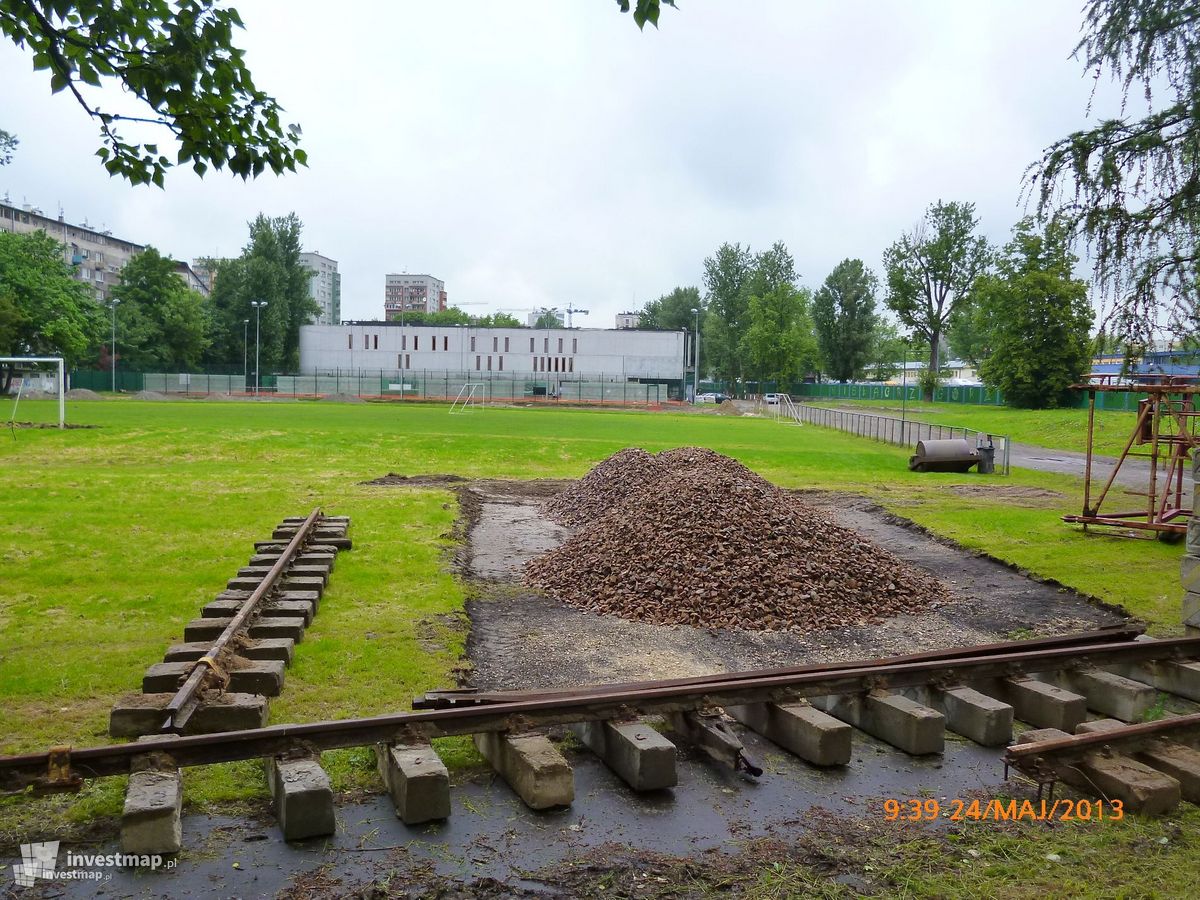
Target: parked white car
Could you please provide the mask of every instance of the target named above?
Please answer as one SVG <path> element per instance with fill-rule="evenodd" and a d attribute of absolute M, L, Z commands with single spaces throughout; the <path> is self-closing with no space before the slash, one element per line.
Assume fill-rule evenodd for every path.
<path fill-rule="evenodd" d="M 768 393 L 763 396 L 764 402 L 768 405 L 778 405 L 780 402 L 781 395 L 776 393 Z"/>

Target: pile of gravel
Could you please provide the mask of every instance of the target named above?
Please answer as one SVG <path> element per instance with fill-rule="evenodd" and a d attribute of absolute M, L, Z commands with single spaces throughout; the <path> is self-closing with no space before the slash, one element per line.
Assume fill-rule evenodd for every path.
<path fill-rule="evenodd" d="M 582 479 L 543 506 L 543 513 L 563 525 L 572 526 L 582 525 L 606 513 L 628 496 L 645 488 L 662 474 L 662 465 L 658 457 L 640 448 L 626 448 L 607 458 L 595 467 Z"/>
<path fill-rule="evenodd" d="M 56 399 L 57 395 L 53 393 L 41 390 L 41 389 L 34 388 L 20 391 L 20 399 L 36 400 Z M 17 397 L 18 392 L 15 388 L 7 396 L 11 398 Z"/>
<path fill-rule="evenodd" d="M 699 448 L 683 448 L 654 455 L 626 450 L 610 458 L 553 503 L 556 518 L 587 523 L 559 547 L 530 561 L 524 568 L 528 582 L 565 603 L 582 609 L 657 624 L 757 630 L 807 631 L 863 624 L 899 614 L 925 610 L 945 599 L 943 584 L 779 489 L 730 458 Z M 634 473 L 625 472 L 621 460 L 632 460 Z"/>
<path fill-rule="evenodd" d="M 86 400 L 100 400 L 104 399 L 101 395 L 89 389 L 79 388 L 67 390 L 65 395 L 67 399 Z"/>
<path fill-rule="evenodd" d="M 156 401 L 162 401 L 172 399 L 166 394 L 154 391 L 146 390 L 141 390 L 133 395 L 133 399 L 139 400 Z"/>

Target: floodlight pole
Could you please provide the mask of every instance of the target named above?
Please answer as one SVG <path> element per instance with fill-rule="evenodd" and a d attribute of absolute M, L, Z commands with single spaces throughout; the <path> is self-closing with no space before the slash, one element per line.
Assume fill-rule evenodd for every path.
<path fill-rule="evenodd" d="M 244 330 L 244 334 L 243 347 L 244 351 L 243 382 L 243 390 L 246 390 L 248 378 L 248 328 L 249 318 L 243 320 Z"/>
<path fill-rule="evenodd" d="M 117 306 L 121 301 L 115 297 L 110 300 L 112 312 L 112 327 L 111 354 L 112 391 L 115 395 L 117 389 L 116 386 L 116 310 Z"/>
<path fill-rule="evenodd" d="M 906 435 L 906 409 L 907 387 L 907 343 L 908 339 L 907 336 L 902 341 L 903 353 L 902 376 L 902 403 L 901 436 L 901 444 L 905 446 L 907 442 Z"/>
<path fill-rule="evenodd" d="M 262 308 L 267 306 L 267 301 L 251 301 L 251 305 L 255 310 L 256 332 L 256 364 L 255 395 L 259 396 L 261 392 L 260 351 L 260 313 Z"/>
<path fill-rule="evenodd" d="M 694 381 L 693 404 L 698 403 L 700 372 L 699 364 L 700 360 L 699 310 L 699 308 L 694 308 L 690 311 L 695 315 L 695 334 L 694 357 Z"/>

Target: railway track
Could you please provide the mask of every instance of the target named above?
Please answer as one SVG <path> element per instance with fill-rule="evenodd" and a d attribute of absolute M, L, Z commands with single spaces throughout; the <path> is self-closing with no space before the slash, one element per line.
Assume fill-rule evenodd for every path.
<path fill-rule="evenodd" d="M 1200 638 L 1149 639 L 1130 628 L 942 650 L 897 657 L 560 690 L 507 692 L 433 691 L 415 699 L 414 710 L 365 718 L 187 734 L 202 717 L 185 713 L 193 699 L 219 707 L 223 688 L 221 654 L 234 652 L 270 612 L 272 588 L 254 589 L 210 647 L 216 666 L 198 657 L 174 693 L 155 703 L 139 742 L 0 758 L 0 785 L 9 790 L 71 790 L 85 779 L 132 774 L 121 843 L 145 851 L 179 844 L 179 768 L 259 758 L 266 759 L 276 812 L 286 839 L 333 833 L 333 794 L 320 764 L 321 750 L 374 746 L 383 779 L 401 820 L 410 825 L 445 818 L 450 814 L 450 776 L 429 741 L 440 736 L 471 735 L 483 756 L 531 809 L 563 806 L 575 800 L 571 767 L 544 732 L 552 726 L 566 726 L 634 790 L 659 790 L 676 784 L 675 746 L 642 719 L 666 717 L 673 732 L 717 761 L 756 776 L 762 772 L 740 741 L 738 727 L 749 729 L 812 765 L 835 768 L 849 763 L 855 728 L 915 756 L 942 752 L 947 731 L 1004 751 L 1004 762 L 1046 785 L 1059 780 L 1121 800 L 1131 811 L 1162 812 L 1183 801 L 1200 802 L 1200 754 L 1186 744 L 1200 735 L 1200 713 L 1143 722 L 1163 694 L 1200 702 Z M 293 562 L 302 558 L 306 542 L 336 538 L 348 546 L 342 522 L 321 528 L 313 517 L 284 523 L 270 547 L 278 556 L 269 573 L 278 588 Z M 1031 726 L 1012 744 L 1017 722 Z"/>

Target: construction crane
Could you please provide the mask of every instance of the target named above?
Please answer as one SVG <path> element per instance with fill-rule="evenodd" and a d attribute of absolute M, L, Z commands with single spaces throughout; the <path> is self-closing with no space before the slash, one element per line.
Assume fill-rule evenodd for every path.
<path fill-rule="evenodd" d="M 568 304 L 564 311 L 566 312 L 568 317 L 567 322 L 567 327 L 569 328 L 573 327 L 573 314 L 577 313 L 586 315 L 590 312 L 585 309 L 575 308 Z"/>

